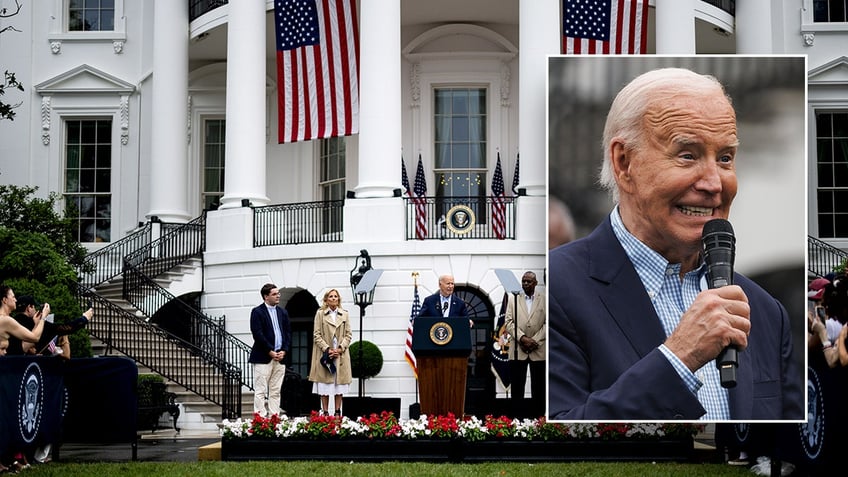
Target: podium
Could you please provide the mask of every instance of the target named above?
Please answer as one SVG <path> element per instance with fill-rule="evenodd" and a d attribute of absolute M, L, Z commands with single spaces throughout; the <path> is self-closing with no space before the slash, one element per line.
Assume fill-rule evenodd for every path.
<path fill-rule="evenodd" d="M 471 341 L 470 326 L 468 318 L 417 317 L 414 322 L 413 331 L 413 349 L 417 362 L 421 413 L 428 415 L 445 415 L 452 413 L 459 418 L 464 414 L 468 357 L 471 351 Z"/>

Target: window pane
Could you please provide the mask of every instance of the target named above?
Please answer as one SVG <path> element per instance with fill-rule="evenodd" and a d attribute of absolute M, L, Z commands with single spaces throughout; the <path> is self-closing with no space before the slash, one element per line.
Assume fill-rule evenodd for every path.
<path fill-rule="evenodd" d="M 445 115 L 450 114 L 450 102 L 451 94 L 450 90 L 435 90 L 435 113 L 438 115 Z"/>
<path fill-rule="evenodd" d="M 96 123 L 97 129 L 96 133 L 97 135 L 96 140 L 102 143 L 106 143 L 110 142 L 111 132 L 111 121 L 97 121 Z"/>
<path fill-rule="evenodd" d="M 468 115 L 468 100 L 466 92 L 454 91 L 452 99 L 452 109 L 451 113 L 454 115 Z"/>
<path fill-rule="evenodd" d="M 440 169 L 446 168 L 450 167 L 450 146 L 446 143 L 436 144 L 436 149 L 435 168 Z M 413 180 L 412 176 L 410 179 Z"/>
<path fill-rule="evenodd" d="M 834 218 L 834 237 L 848 237 L 848 214 L 838 214 L 833 216 Z"/>
<path fill-rule="evenodd" d="M 454 117 L 452 120 L 452 137 L 453 141 L 469 141 L 469 121 L 467 117 Z"/>
<path fill-rule="evenodd" d="M 451 149 L 451 168 L 458 169 L 466 169 L 470 167 L 470 148 L 468 144 L 454 144 Z"/>
<path fill-rule="evenodd" d="M 485 117 L 475 117 L 470 119 L 470 141 L 485 141 L 486 139 Z"/>
<path fill-rule="evenodd" d="M 818 222 L 819 236 L 823 238 L 830 238 L 834 237 L 833 216 L 830 214 L 818 214 Z"/>
<path fill-rule="evenodd" d="M 848 190 L 837 190 L 833 192 L 834 199 L 833 201 L 834 205 L 834 211 L 837 213 L 848 213 Z"/>
<path fill-rule="evenodd" d="M 470 114 L 475 115 L 482 114 L 486 114 L 485 90 L 478 89 L 476 90 L 471 90 L 469 93 L 469 110 Z"/>
<path fill-rule="evenodd" d="M 839 114 L 833 114 L 833 136 L 843 138 L 848 137 L 848 113 L 843 113 Z M 820 132 L 818 136 L 821 136 Z"/>
<path fill-rule="evenodd" d="M 84 4 L 84 0 L 69 0 L 69 7 L 75 9 L 82 8 Z"/>
<path fill-rule="evenodd" d="M 103 193 L 110 192 L 110 188 L 111 172 L 109 168 L 104 170 L 100 169 L 96 173 L 96 187 L 95 192 Z"/>
<path fill-rule="evenodd" d="M 97 133 L 96 125 L 97 127 L 96 121 L 81 121 L 80 130 L 81 132 L 80 137 L 82 143 L 90 144 L 96 142 L 96 131 Z"/>
<path fill-rule="evenodd" d="M 828 22 L 828 0 L 813 0 L 813 8 L 814 22 Z"/>
<path fill-rule="evenodd" d="M 84 169 L 80 171 L 80 192 L 94 192 L 95 190 L 94 184 L 95 180 L 95 170 Z"/>
<path fill-rule="evenodd" d="M 471 168 L 485 168 L 486 164 L 485 149 L 485 143 L 479 143 L 470 145 L 470 162 L 469 164 Z"/>
<path fill-rule="evenodd" d="M 96 155 L 97 147 L 93 145 L 82 145 L 80 149 L 81 151 L 81 168 L 90 168 L 92 169 L 96 167 Z"/>
<path fill-rule="evenodd" d="M 81 125 L 79 121 L 71 121 L 67 123 L 67 137 L 66 139 L 68 144 L 79 144 L 80 140 L 80 131 Z"/>
<path fill-rule="evenodd" d="M 88 9 L 98 9 L 100 6 L 100 0 L 85 0 L 85 8 Z"/>
<path fill-rule="evenodd" d="M 819 190 L 817 193 L 817 208 L 820 213 L 829 213 L 834 211 L 832 195 L 833 197 L 832 191 L 827 191 Z"/>
<path fill-rule="evenodd" d="M 822 163 L 828 163 L 833 162 L 833 158 L 832 141 L 829 137 L 825 139 L 817 139 L 816 143 L 817 145 L 817 162 Z"/>
<path fill-rule="evenodd" d="M 100 7 L 104 9 L 114 9 L 114 0 L 100 0 Z"/>
<path fill-rule="evenodd" d="M 70 169 L 75 169 L 79 168 L 80 164 L 80 151 L 78 146 L 67 147 L 67 167 Z"/>
<path fill-rule="evenodd" d="M 114 10 L 102 10 L 100 18 L 101 20 L 101 24 L 100 31 L 114 31 Z"/>
<path fill-rule="evenodd" d="M 75 170 L 67 170 L 66 175 L 65 192 L 72 193 L 79 192 L 79 171 Z"/>
<path fill-rule="evenodd" d="M 219 176 L 220 172 L 216 169 L 205 169 L 204 190 L 206 192 L 219 192 L 216 187 L 219 181 Z"/>
<path fill-rule="evenodd" d="M 830 15 L 829 22 L 845 22 L 845 6 L 842 0 L 830 0 Z"/>
<path fill-rule="evenodd" d="M 96 147 L 96 167 L 101 168 L 111 168 L 111 146 L 107 144 L 102 144 L 97 146 Z"/>

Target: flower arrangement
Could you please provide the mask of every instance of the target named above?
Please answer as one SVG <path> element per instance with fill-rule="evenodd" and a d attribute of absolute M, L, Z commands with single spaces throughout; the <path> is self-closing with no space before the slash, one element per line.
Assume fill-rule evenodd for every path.
<path fill-rule="evenodd" d="M 224 420 L 221 427 L 221 436 L 225 439 L 266 438 L 312 440 L 354 438 L 374 440 L 461 439 L 470 442 L 493 440 L 548 441 L 601 440 L 633 439 L 637 440 L 690 438 L 704 429 L 702 425 L 682 423 L 550 423 L 543 419 L 514 419 L 504 416 L 487 416 L 482 420 L 474 416 L 458 418 L 452 414 L 445 416 L 432 416 L 422 415 L 419 419 L 400 420 L 392 412 L 384 412 L 351 420 L 346 417 L 319 415 L 316 411 L 307 417 L 288 418 L 275 415 L 266 418 L 256 413 L 251 420 Z"/>

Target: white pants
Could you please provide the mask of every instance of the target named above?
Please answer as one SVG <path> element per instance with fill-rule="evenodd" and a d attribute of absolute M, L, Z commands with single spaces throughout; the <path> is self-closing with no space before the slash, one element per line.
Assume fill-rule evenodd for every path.
<path fill-rule="evenodd" d="M 280 414 L 281 406 L 281 389 L 284 379 L 286 366 L 274 360 L 266 364 L 254 364 L 254 413 L 259 413 L 262 417 L 267 417 L 274 414 Z"/>

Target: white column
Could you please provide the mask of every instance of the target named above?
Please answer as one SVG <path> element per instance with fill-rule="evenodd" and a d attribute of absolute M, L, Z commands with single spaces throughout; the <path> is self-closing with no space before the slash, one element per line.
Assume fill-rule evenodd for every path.
<path fill-rule="evenodd" d="M 525 188 L 528 196 L 544 196 L 546 192 L 546 92 L 547 60 L 546 55 L 559 53 L 561 46 L 560 27 L 561 21 L 559 0 L 520 0 L 519 5 L 519 115 L 518 130 L 519 134 L 520 178 L 519 188 Z"/>
<path fill-rule="evenodd" d="M 225 179 L 221 208 L 241 207 L 242 199 L 247 199 L 254 205 L 267 205 L 269 201 L 266 194 L 266 0 L 238 0 L 229 3 L 227 47 Z"/>
<path fill-rule="evenodd" d="M 735 33 L 737 54 L 763 54 L 776 53 L 772 48 L 772 0 L 746 0 L 736 3 L 735 17 L 736 23 Z"/>
<path fill-rule="evenodd" d="M 656 54 L 696 54 L 695 29 L 695 24 L 693 0 L 656 0 L 655 14 L 656 24 Z"/>
<path fill-rule="evenodd" d="M 401 129 L 401 79 L 400 0 L 360 0 L 360 117 L 358 183 L 354 189 L 358 198 L 378 198 L 392 197 L 393 190 L 400 187 Z"/>
<path fill-rule="evenodd" d="M 188 8 L 186 0 L 155 0 L 154 11 L 152 103 L 151 151 L 150 166 L 150 210 L 146 217 L 158 216 L 164 222 L 186 222 L 191 216 L 188 210 L 187 184 L 188 172 L 187 117 L 188 85 Z"/>

